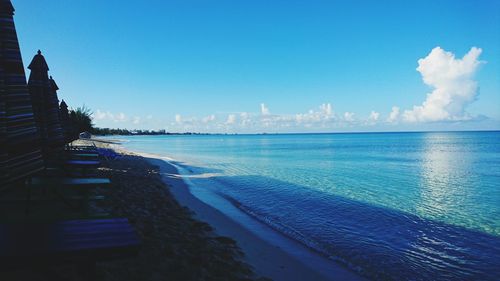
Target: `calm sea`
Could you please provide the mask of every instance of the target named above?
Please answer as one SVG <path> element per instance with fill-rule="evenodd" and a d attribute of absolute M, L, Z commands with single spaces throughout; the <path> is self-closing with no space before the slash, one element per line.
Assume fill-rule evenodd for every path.
<path fill-rule="evenodd" d="M 203 181 L 203 188 L 228 200 L 241 210 L 278 231 L 355 270 L 371 279 L 386 280 L 500 280 L 500 132 L 434 132 L 426 133 L 301 134 L 287 135 L 189 136 L 145 136 L 123 137 L 125 147 L 133 151 L 153 153 L 170 157 L 192 177 L 192 183 L 196 186 L 197 181 Z"/>

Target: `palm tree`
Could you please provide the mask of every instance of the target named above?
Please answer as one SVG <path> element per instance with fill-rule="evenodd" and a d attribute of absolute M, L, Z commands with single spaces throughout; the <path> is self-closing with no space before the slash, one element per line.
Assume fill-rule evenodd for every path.
<path fill-rule="evenodd" d="M 84 132 L 89 132 L 93 130 L 92 116 L 93 112 L 87 107 L 84 104 L 84 106 L 73 109 L 70 112 L 70 119 L 71 125 L 74 131 L 75 137 L 78 138 L 79 133 Z"/>

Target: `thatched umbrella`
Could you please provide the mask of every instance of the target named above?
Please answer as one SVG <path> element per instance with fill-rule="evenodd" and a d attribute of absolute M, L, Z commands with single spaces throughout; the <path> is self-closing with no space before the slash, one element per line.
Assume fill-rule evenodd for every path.
<path fill-rule="evenodd" d="M 18 42 L 17 35 L 13 19 L 14 9 L 10 0 L 0 0 L 0 74 L 2 82 L 0 96 L 0 103 L 4 110 L 4 127 L 3 132 L 6 136 L 3 141 L 5 145 L 2 145 L 1 154 L 3 158 L 4 167 L 2 173 L 0 186 L 4 187 L 6 183 L 13 182 L 23 179 L 43 169 L 43 163 L 41 155 L 38 130 L 35 125 L 31 99 L 26 84 L 26 79 Z M 7 168 L 5 168 L 5 162 L 7 162 Z"/>
<path fill-rule="evenodd" d="M 66 143 L 73 141 L 73 135 L 74 135 L 70 120 L 70 117 L 68 107 L 65 101 L 63 99 L 60 104 L 60 108 L 59 113 L 60 119 L 64 134 Z"/>
<path fill-rule="evenodd" d="M 77 140 L 79 137 L 78 121 L 78 117 L 75 111 L 76 110 L 71 110 L 69 117 L 70 116 L 71 131 L 72 135 L 71 136 L 72 141 L 75 140 Z"/>
<path fill-rule="evenodd" d="M 58 87 L 53 79 L 49 79 L 48 72 L 49 68 L 43 55 L 38 51 L 37 56 L 36 54 L 28 67 L 31 71 L 28 82 L 28 87 L 33 103 L 33 108 L 37 127 L 40 131 L 43 151 L 44 160 L 53 159 L 57 157 L 58 152 L 62 151 L 64 144 L 64 138 L 59 117 L 59 102 L 57 96 Z"/>
<path fill-rule="evenodd" d="M 6 110 L 5 101 L 4 99 L 6 91 L 5 90 L 4 77 L 4 73 L 2 68 L 0 66 L 0 185 L 8 180 L 9 173 L 8 172 L 8 160 L 7 143 Z"/>
<path fill-rule="evenodd" d="M 45 105 L 45 97 L 50 90 L 49 85 L 48 71 L 49 69 L 44 58 L 41 54 L 41 50 L 38 50 L 37 55 L 35 55 L 32 61 L 28 67 L 31 70 L 28 82 L 29 93 L 31 97 L 36 125 L 38 129 L 43 143 L 44 143 L 47 138 L 46 115 L 44 111 Z"/>
<path fill-rule="evenodd" d="M 51 75 L 49 81 L 49 85 L 51 90 L 46 98 L 46 111 L 48 115 L 47 122 L 48 120 L 48 134 L 50 143 L 54 148 L 58 148 L 63 149 L 65 142 L 65 138 L 60 117 L 59 100 L 57 95 L 57 91 L 59 88 Z"/>

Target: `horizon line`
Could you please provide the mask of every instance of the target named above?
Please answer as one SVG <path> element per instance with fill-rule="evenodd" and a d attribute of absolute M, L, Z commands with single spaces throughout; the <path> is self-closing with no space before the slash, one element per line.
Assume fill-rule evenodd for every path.
<path fill-rule="evenodd" d="M 270 133 L 266 132 L 258 133 L 239 133 L 235 132 L 231 133 L 227 132 L 228 133 L 188 132 L 171 132 L 165 131 L 165 133 L 157 134 L 158 135 L 310 135 L 317 134 L 315 135 L 338 134 L 373 134 L 396 133 L 456 133 L 479 132 L 500 132 L 500 128 L 495 130 L 426 130 L 404 131 L 351 131 L 329 132 L 280 132 Z M 118 130 L 125 130 L 129 132 L 138 131 L 158 132 L 162 130 L 145 130 L 135 129 L 131 130 L 125 129 L 115 129 Z M 145 135 L 143 134 L 131 134 L 131 136 L 138 135 Z"/>

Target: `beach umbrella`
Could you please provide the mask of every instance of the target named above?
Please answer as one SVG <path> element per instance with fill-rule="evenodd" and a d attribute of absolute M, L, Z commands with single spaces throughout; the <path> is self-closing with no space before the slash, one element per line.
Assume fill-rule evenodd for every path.
<path fill-rule="evenodd" d="M 8 183 L 17 181 L 25 178 L 43 169 L 43 163 L 41 155 L 39 134 L 34 121 L 34 117 L 31 99 L 26 84 L 26 78 L 23 65 L 16 31 L 13 19 L 14 9 L 10 0 L 0 0 L 0 74 L 1 78 L 0 105 L 3 117 L 2 129 L 0 131 L 2 144 L 0 152 L 0 163 L 3 163 L 0 187 L 4 187 Z"/>
<path fill-rule="evenodd" d="M 78 118 L 76 113 L 73 109 L 70 113 L 70 122 L 72 131 L 70 132 L 72 133 L 71 137 L 72 141 L 75 140 L 77 140 L 79 137 L 79 132 L 80 134 L 78 127 Z"/>
<path fill-rule="evenodd" d="M 58 149 L 63 149 L 65 142 L 65 138 L 60 116 L 59 100 L 57 94 L 58 87 L 54 79 L 50 75 L 49 80 L 49 85 L 51 90 L 46 98 L 46 107 L 48 126 L 48 132 L 49 142 L 53 148 Z"/>
<path fill-rule="evenodd" d="M 68 143 L 74 140 L 72 137 L 74 134 L 71 125 L 70 121 L 70 117 L 68 107 L 65 101 L 63 99 L 60 104 L 59 117 L 60 115 L 61 126 L 62 126 L 65 138 L 65 142 Z"/>
<path fill-rule="evenodd" d="M 41 136 L 43 155 L 46 160 L 55 158 L 57 152 L 62 150 L 64 145 L 64 137 L 59 118 L 59 102 L 57 96 L 58 87 L 54 80 L 48 77 L 48 72 L 49 68 L 44 57 L 39 50 L 28 67 L 31 71 L 28 81 L 28 87 L 33 103 L 33 107 L 36 124 Z"/>
<path fill-rule="evenodd" d="M 47 132 L 46 123 L 47 123 L 45 119 L 46 115 L 43 111 L 45 106 L 45 97 L 48 93 L 50 91 L 48 73 L 49 68 L 44 58 L 41 54 L 40 49 L 34 57 L 32 61 L 28 67 L 31 71 L 28 81 L 28 87 L 29 93 L 31 97 L 35 121 L 43 144 L 47 138 Z"/>
<path fill-rule="evenodd" d="M 8 180 L 9 173 L 8 172 L 8 163 L 7 140 L 6 115 L 6 107 L 4 98 L 6 93 L 5 89 L 4 78 L 4 73 L 2 68 L 0 66 L 0 185 Z"/>
<path fill-rule="evenodd" d="M 78 125 L 76 113 L 74 110 L 69 110 L 67 105 L 64 101 L 64 99 L 61 103 L 60 107 L 60 111 L 61 121 L 65 129 L 65 135 L 67 138 L 67 143 L 71 142 L 78 139 L 79 138 Z"/>

